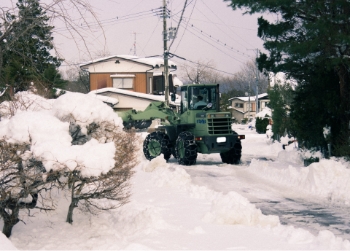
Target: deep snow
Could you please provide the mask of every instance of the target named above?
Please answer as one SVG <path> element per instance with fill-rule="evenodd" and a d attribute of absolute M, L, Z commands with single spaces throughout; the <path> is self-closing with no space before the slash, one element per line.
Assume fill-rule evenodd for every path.
<path fill-rule="evenodd" d="M 225 190 L 214 189 L 215 183 L 208 182 L 199 185 L 196 181 L 199 170 L 214 169 L 216 173 L 235 176 L 238 180 L 242 174 L 251 179 L 255 194 L 266 196 L 270 194 L 254 184 L 258 181 L 279 190 L 283 194 L 291 194 L 306 198 L 311 197 L 316 200 L 347 206 L 350 202 L 349 188 L 350 171 L 348 162 L 340 159 L 324 159 L 307 167 L 302 166 L 302 156 L 306 154 L 297 152 L 293 143 L 283 152 L 281 143 L 273 143 L 264 135 L 259 135 L 243 125 L 233 125 L 236 132 L 246 134 L 246 139 L 242 141 L 243 149 L 242 164 L 236 165 L 222 164 L 219 154 L 205 155 L 199 154 L 197 165 L 189 167 L 180 166 L 173 159 L 167 164 L 161 156 L 151 161 L 146 160 L 141 151 L 139 155 L 139 163 L 135 168 L 136 172 L 132 179 L 132 196 L 129 203 L 120 208 L 93 215 L 76 210 L 74 214 L 74 221 L 72 225 L 65 222 L 69 201 L 62 191 L 55 194 L 58 205 L 56 211 L 44 213 L 33 209 L 31 218 L 23 214 L 23 220 L 14 227 L 12 236 L 8 239 L 0 233 L 0 249 L 105 249 L 264 249 L 350 249 L 350 242 L 336 236 L 328 230 L 323 230 L 315 234 L 303 229 L 288 225 L 282 225 L 277 215 L 264 215 L 244 194 L 230 189 L 231 185 L 240 186 L 239 182 L 225 185 L 225 180 L 222 181 Z M 6 136 L 11 128 L 11 140 L 26 140 L 26 135 L 22 135 L 23 126 L 30 128 L 34 122 L 39 129 L 49 116 L 54 121 L 58 114 L 67 114 L 68 110 L 83 118 L 83 127 L 89 118 L 90 109 L 75 109 L 77 98 L 66 94 L 60 99 L 64 99 L 64 106 L 54 105 L 58 101 L 35 98 L 35 109 L 23 110 L 9 120 L 3 117 L 0 123 L 0 132 Z M 105 114 L 109 107 L 98 100 L 91 100 L 79 95 L 79 103 L 84 102 L 86 106 L 99 101 L 100 108 L 94 111 L 94 119 L 110 119 Z M 59 124 L 57 131 L 63 136 L 52 139 L 57 142 L 63 141 L 66 148 L 71 149 L 67 139 L 68 127 L 59 119 L 51 125 L 52 130 Z M 8 126 L 19 117 L 34 111 L 42 115 L 33 120 L 29 119 L 19 125 Z M 38 139 L 42 145 L 46 141 L 53 142 L 50 138 L 41 137 L 39 132 Z M 96 142 L 81 146 L 88 148 L 101 143 Z M 117 118 L 112 118 L 116 125 L 122 122 Z M 110 163 L 106 164 L 100 171 L 107 170 Z M 95 166 L 88 169 L 99 167 L 99 163 L 93 162 Z M 82 159 L 90 157 L 77 154 Z M 0 228 L 4 224 L 0 219 Z M 56 131 L 51 131 L 54 138 Z M 140 133 L 144 138 L 147 133 Z M 103 156 L 110 160 L 110 155 Z M 56 155 L 63 153 L 59 150 Z"/>

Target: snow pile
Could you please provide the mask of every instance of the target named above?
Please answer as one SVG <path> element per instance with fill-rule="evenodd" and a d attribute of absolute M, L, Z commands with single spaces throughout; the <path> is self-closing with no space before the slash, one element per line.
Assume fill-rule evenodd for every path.
<path fill-rule="evenodd" d="M 33 112 L 30 111 L 26 112 L 20 112 L 15 115 L 11 119 L 0 122 L 0 138 L 6 138 L 9 143 L 26 143 L 36 145 L 44 142 L 51 141 L 59 142 L 66 145 L 70 145 L 72 139 L 68 132 L 69 130 L 69 124 L 61 121 L 47 112 Z"/>
<path fill-rule="evenodd" d="M 122 119 L 108 106 L 98 99 L 91 95 L 87 95 L 78 93 L 68 93 L 61 96 L 54 102 L 52 110 L 53 114 L 58 118 L 62 120 L 71 122 L 73 118 L 75 123 L 81 127 L 84 134 L 86 134 L 87 126 L 93 123 L 109 122 L 123 129 L 122 123 Z"/>
<path fill-rule="evenodd" d="M 235 192 L 229 192 L 227 195 L 220 194 L 214 199 L 212 201 L 211 211 L 205 215 L 203 220 L 206 222 L 214 222 L 220 224 L 224 224 L 237 225 L 235 224 L 250 226 L 276 226 L 279 224 L 279 220 L 277 216 L 267 216 L 263 215 L 259 209 L 258 209 L 245 198 Z"/>
<path fill-rule="evenodd" d="M 260 210 L 255 207 L 255 205 L 251 204 L 247 199 L 235 192 L 231 192 L 224 195 L 205 188 L 202 189 L 198 186 L 191 183 L 190 175 L 181 167 L 177 167 L 170 169 L 168 163 L 167 165 L 162 155 L 161 155 L 154 159 L 148 164 L 153 168 L 147 167 L 146 170 L 154 170 L 153 178 L 154 184 L 160 187 L 167 186 L 175 187 L 178 189 L 185 190 L 192 197 L 205 199 L 211 202 L 211 210 L 205 215 L 203 220 L 206 222 L 215 222 L 221 224 L 237 224 L 251 226 L 251 225 L 268 226 L 275 226 L 280 223 L 277 216 L 266 216 L 262 214 Z M 159 168 L 154 168 L 155 164 L 160 164 Z"/>
<path fill-rule="evenodd" d="M 312 249 L 321 250 L 319 249 L 341 250 L 345 249 L 346 250 L 350 249 L 350 242 L 334 235 L 334 234 L 327 230 L 320 231 L 317 236 L 312 235 L 311 233 L 303 229 L 299 229 L 292 226 L 280 225 L 272 229 L 273 233 L 274 233 L 287 241 L 288 243 L 303 244 L 308 243 L 308 249 Z"/>
<path fill-rule="evenodd" d="M 302 156 L 298 150 L 296 149 L 292 149 L 294 150 L 285 151 L 281 151 L 278 153 L 277 160 L 281 162 L 287 162 L 293 164 L 299 165 L 303 165 L 303 160 Z"/>
<path fill-rule="evenodd" d="M 249 167 L 249 171 L 261 176 L 266 180 L 283 185 L 283 186 L 292 187 L 304 196 L 313 196 L 318 198 L 336 203 L 344 203 L 350 206 L 350 195 L 348 192 L 350 188 L 350 169 L 347 168 L 345 164 L 335 160 L 322 159 L 318 162 L 312 164 L 307 167 L 295 167 L 291 165 L 284 167 L 271 162 L 263 162 L 253 159 Z"/>
<path fill-rule="evenodd" d="M 147 171 L 151 186 L 157 187 L 161 188 L 162 193 L 168 194 L 170 192 L 178 197 L 180 193 L 184 204 L 189 198 L 197 200 L 197 204 L 202 203 L 199 201 L 205 201 L 202 207 L 203 212 L 203 216 L 200 217 L 202 224 L 208 224 L 234 226 L 257 227 L 272 233 L 278 238 L 292 245 L 300 245 L 299 248 L 304 249 L 350 249 L 350 242 L 334 236 L 329 230 L 321 231 L 315 236 L 306 230 L 297 228 L 290 226 L 281 225 L 278 217 L 271 215 L 265 215 L 244 197 L 237 193 L 232 191 L 226 194 L 220 192 L 216 192 L 206 187 L 193 184 L 186 170 L 180 167 L 166 163 L 162 157 L 157 157 L 149 163 L 143 170 Z M 164 228 L 164 231 L 174 228 L 165 222 L 164 218 L 157 218 L 157 220 L 153 220 L 153 224 L 157 224 L 157 229 Z M 206 232 L 202 226 L 196 226 L 188 233 L 207 236 Z M 262 175 L 267 169 L 272 167 L 266 164 L 265 168 L 261 169 L 256 175 Z M 249 169 L 258 162 L 254 159 Z M 295 170 L 291 170 L 292 177 L 296 175 Z M 159 212 L 155 208 L 151 209 L 156 212 L 159 217 Z M 148 186 L 149 191 L 153 191 L 152 187 Z M 288 177 L 289 173 L 280 176 Z M 254 169 L 250 172 L 256 172 L 258 169 Z M 182 204 L 176 205 L 181 208 Z M 331 180 L 336 177 L 330 177 Z M 171 198 L 175 200 L 175 196 Z M 190 208 L 189 204 L 186 208 Z"/>
<path fill-rule="evenodd" d="M 87 133 L 87 126 L 92 123 L 98 124 L 104 122 L 108 122 L 121 131 L 123 127 L 122 121 L 115 112 L 101 101 L 88 95 L 77 93 L 68 93 L 55 100 L 48 101 L 45 99 L 27 92 L 18 94 L 21 98 L 19 104 L 27 107 L 29 111 L 18 109 L 13 117 L 7 119 L 3 119 L 0 123 L 0 138 L 5 138 L 8 143 L 23 143 L 30 144 L 30 153 L 26 152 L 27 158 L 33 157 L 42 161 L 46 171 L 55 170 L 65 167 L 71 170 L 80 170 L 82 175 L 89 176 L 94 176 L 107 172 L 114 167 L 114 162 L 115 148 L 114 143 L 100 143 L 96 140 L 92 139 L 83 145 L 71 145 L 72 139 L 70 135 L 69 123 L 64 121 L 75 123 L 81 126 L 83 132 Z"/>
<path fill-rule="evenodd" d="M 264 107 L 261 112 L 257 113 L 256 116 L 258 118 L 265 119 L 263 118 L 270 117 L 271 119 L 272 115 L 272 112 L 270 108 L 266 107 Z"/>
<path fill-rule="evenodd" d="M 35 111 L 50 110 L 52 107 L 53 100 L 46 99 L 40 96 L 39 96 L 27 91 L 23 92 L 20 92 L 15 94 L 14 98 L 15 102 L 6 101 L 1 103 L 0 106 L 0 117 L 3 117 L 8 118 L 12 116 L 16 113 L 20 111 Z"/>
<path fill-rule="evenodd" d="M 17 249 L 12 243 L 4 234 L 0 232 L 0 250 L 17 250 Z"/>

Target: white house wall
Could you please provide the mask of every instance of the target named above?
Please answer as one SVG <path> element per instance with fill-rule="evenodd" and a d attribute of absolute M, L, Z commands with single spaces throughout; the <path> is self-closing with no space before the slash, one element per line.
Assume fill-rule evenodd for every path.
<path fill-rule="evenodd" d="M 134 63 L 136 62 L 131 62 L 127 61 L 119 60 L 120 63 L 115 63 L 116 59 L 112 59 L 114 60 L 103 62 L 98 62 L 98 63 L 85 66 L 84 68 L 87 68 L 90 73 L 99 73 L 126 72 L 145 72 L 151 68 L 150 66 Z"/>

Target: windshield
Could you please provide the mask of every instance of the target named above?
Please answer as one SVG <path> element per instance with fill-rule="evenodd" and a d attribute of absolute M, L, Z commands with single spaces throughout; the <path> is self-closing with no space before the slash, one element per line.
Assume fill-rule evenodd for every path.
<path fill-rule="evenodd" d="M 205 87 L 207 86 L 202 86 L 196 87 L 194 86 L 189 88 L 189 109 L 192 110 L 201 110 L 206 107 L 210 102 L 214 105 L 208 110 L 214 110 L 217 108 L 215 107 L 216 101 L 216 88 L 215 86 L 211 86 Z"/>

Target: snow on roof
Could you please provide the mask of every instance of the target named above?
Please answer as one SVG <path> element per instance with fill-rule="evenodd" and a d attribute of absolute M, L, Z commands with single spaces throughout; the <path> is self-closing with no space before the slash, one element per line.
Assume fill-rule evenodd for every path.
<path fill-rule="evenodd" d="M 122 94 L 135 97 L 151 100 L 156 101 L 160 101 L 164 102 L 165 100 L 165 96 L 161 95 L 146 94 L 142 93 L 125 90 L 111 87 L 107 88 L 104 88 L 96 90 L 89 92 L 89 94 L 98 94 L 106 92 L 111 92 L 119 94 Z M 178 95 L 176 95 L 176 101 L 174 102 L 170 101 L 170 104 L 177 105 L 179 105 L 180 101 L 180 99 Z"/>
<path fill-rule="evenodd" d="M 249 97 L 250 99 L 250 101 L 255 101 L 256 96 L 252 96 L 248 97 L 237 97 L 231 98 L 228 100 L 238 99 L 244 101 L 249 101 Z M 259 94 L 258 96 L 258 100 L 259 99 L 263 98 L 269 95 L 266 93 L 262 93 L 264 94 Z"/>
<path fill-rule="evenodd" d="M 129 55 L 113 55 L 111 56 L 105 57 L 92 60 L 85 63 L 80 64 L 80 67 L 95 63 L 96 63 L 109 60 L 113 58 L 118 58 L 135 62 L 143 64 L 149 65 L 156 68 L 163 67 L 164 63 L 164 59 L 161 57 L 140 57 Z M 173 61 L 169 60 L 168 63 L 169 67 L 171 68 L 175 68 L 178 66 Z"/>
<path fill-rule="evenodd" d="M 94 94 L 96 93 L 89 92 L 91 93 L 87 93 L 90 95 L 95 95 L 95 96 L 98 99 L 104 102 L 112 105 L 113 106 L 119 103 L 119 100 L 116 98 L 100 95 L 96 95 Z"/>

